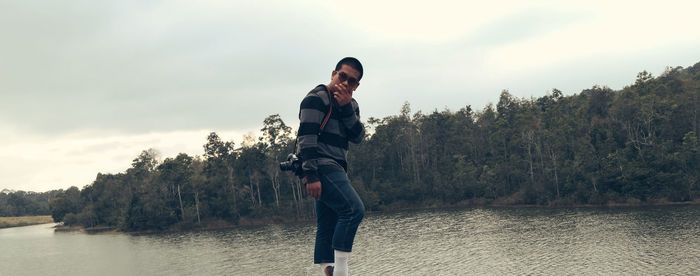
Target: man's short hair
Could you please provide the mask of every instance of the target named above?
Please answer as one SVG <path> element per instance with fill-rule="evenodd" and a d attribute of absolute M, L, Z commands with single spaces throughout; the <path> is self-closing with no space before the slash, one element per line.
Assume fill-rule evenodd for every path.
<path fill-rule="evenodd" d="M 363 69 L 362 65 L 359 60 L 353 57 L 345 57 L 338 62 L 335 69 L 337 71 L 341 69 L 342 65 L 347 65 L 353 68 L 359 72 L 360 74 L 358 78 L 358 82 L 362 78 L 363 74 Z"/>

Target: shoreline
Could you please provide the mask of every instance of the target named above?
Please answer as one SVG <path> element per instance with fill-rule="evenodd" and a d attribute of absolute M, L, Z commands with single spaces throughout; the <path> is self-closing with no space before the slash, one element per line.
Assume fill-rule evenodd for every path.
<path fill-rule="evenodd" d="M 451 204 L 426 204 L 422 206 L 412 206 L 409 204 L 398 203 L 384 207 L 377 211 L 369 211 L 366 213 L 379 213 L 403 211 L 418 210 L 453 209 L 454 208 L 480 208 L 484 207 L 515 208 L 541 208 L 548 209 L 571 208 L 606 208 L 629 207 L 671 206 L 682 205 L 700 205 L 700 199 L 689 201 L 680 202 L 660 201 L 642 201 L 620 202 L 609 201 L 604 204 L 576 204 L 563 202 L 546 205 L 530 204 L 510 204 L 497 200 L 476 199 L 472 200 L 466 200 Z"/>
<path fill-rule="evenodd" d="M 43 224 L 52 223 L 54 222 L 51 216 L 21 216 L 17 217 L 0 217 L 0 229 L 27 226 Z"/>
<path fill-rule="evenodd" d="M 531 208 L 554 209 L 577 208 L 614 208 L 637 207 L 669 206 L 688 205 L 700 205 L 700 199 L 689 201 L 676 202 L 664 201 L 624 202 L 608 202 L 604 204 L 552 204 L 548 205 L 528 204 L 508 204 L 497 202 L 490 202 L 478 200 L 470 200 L 462 201 L 452 204 L 428 204 L 421 206 L 408 206 L 401 204 L 396 204 L 392 206 L 386 206 L 377 211 L 367 211 L 368 214 L 373 214 L 392 213 L 406 211 L 435 210 L 444 209 L 475 208 Z"/>
<path fill-rule="evenodd" d="M 193 223 L 176 224 L 166 229 L 156 230 L 124 231 L 112 227 L 106 226 L 85 227 L 79 226 L 65 226 L 59 223 L 54 227 L 56 232 L 83 232 L 87 234 L 112 234 L 116 233 L 134 235 L 145 235 L 190 232 L 223 230 L 244 227 L 252 227 L 270 225 L 280 225 L 300 223 L 313 222 L 315 218 L 293 218 L 278 216 L 280 217 L 248 218 L 241 218 L 235 223 L 219 219 L 203 220 L 201 224 Z M 628 202 L 624 203 L 610 202 L 603 204 L 538 205 L 512 204 L 502 204 L 491 202 L 469 200 L 455 203 L 456 204 L 436 204 L 420 206 L 406 206 L 402 204 L 397 204 L 393 206 L 388 206 L 376 211 L 367 211 L 368 214 L 387 214 L 404 211 L 432 210 L 443 209 L 496 207 L 499 208 L 542 208 L 549 209 L 572 208 L 608 208 L 631 207 L 667 206 L 688 205 L 700 205 L 700 200 L 689 201 L 685 202 L 662 202 L 658 201 L 650 202 Z"/>

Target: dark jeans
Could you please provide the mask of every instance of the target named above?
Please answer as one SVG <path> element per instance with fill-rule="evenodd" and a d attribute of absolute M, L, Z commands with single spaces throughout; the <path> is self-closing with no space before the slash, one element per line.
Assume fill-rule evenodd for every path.
<path fill-rule="evenodd" d="M 314 263 L 334 263 L 334 249 L 347 252 L 351 251 L 355 235 L 358 227 L 363 218 L 365 210 L 362 201 L 350 183 L 349 179 L 344 171 L 334 171 L 326 174 L 320 174 L 320 178 L 322 185 L 320 200 L 316 200 L 317 227 L 315 250 L 314 255 Z"/>

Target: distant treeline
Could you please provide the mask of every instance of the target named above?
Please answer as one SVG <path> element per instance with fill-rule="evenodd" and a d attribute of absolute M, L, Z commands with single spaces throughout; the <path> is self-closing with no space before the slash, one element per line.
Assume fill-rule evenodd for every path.
<path fill-rule="evenodd" d="M 700 63 L 688 68 L 668 68 L 659 78 L 642 71 L 633 84 L 619 91 L 597 86 L 567 97 L 556 88 L 541 98 L 519 99 L 503 90 L 496 106 L 490 104 L 478 112 L 467 106 L 457 111 L 434 111 L 428 114 L 413 113 L 407 102 L 399 114 L 381 119 L 368 118 L 366 125 L 372 134 L 361 145 L 351 145 L 349 156 L 349 176 L 369 211 L 393 208 L 476 204 L 523 204 L 557 206 L 585 204 L 676 202 L 695 200 L 700 196 L 700 147 L 698 138 L 700 119 Z M 56 221 L 87 226 L 106 225 L 125 230 L 163 229 L 175 225 L 196 225 L 202 221 L 225 220 L 234 223 L 241 220 L 309 218 L 313 216 L 313 203 L 295 177 L 278 169 L 278 165 L 294 147 L 293 131 L 276 114 L 264 119 L 261 138 L 249 139 L 239 147 L 224 141 L 215 133 L 208 135 L 202 156 L 193 157 L 183 154 L 160 161 L 153 150 L 143 151 L 125 172 L 117 174 L 99 174 L 94 182 L 80 190 L 74 187 L 64 191 L 51 201 L 51 212 Z"/>
<path fill-rule="evenodd" d="M 12 191 L 4 189 L 0 193 L 0 217 L 29 216 L 50 215 L 51 211 L 49 207 L 49 201 L 62 192 L 57 190 L 42 193 L 19 191 Z"/>

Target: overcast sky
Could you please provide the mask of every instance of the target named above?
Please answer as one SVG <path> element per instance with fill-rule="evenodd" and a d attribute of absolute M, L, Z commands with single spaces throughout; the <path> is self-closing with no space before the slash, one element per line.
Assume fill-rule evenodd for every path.
<path fill-rule="evenodd" d="M 456 110 L 470 104 L 477 111 L 496 101 L 503 88 L 518 97 L 541 97 L 556 87 L 569 96 L 598 84 L 618 90 L 634 82 L 637 73 L 646 70 L 657 76 L 668 66 L 690 66 L 700 61 L 700 25 L 697 18 L 700 1 L 390 1 L 288 1 L 190 1 L 0 0 L 0 188 L 40 192 L 90 184 L 98 172 L 113 173 L 123 172 L 141 151 L 152 147 L 161 152 L 161 158 L 173 157 L 180 152 L 200 156 L 208 133 L 212 131 L 240 146 L 243 135 L 256 135 L 266 116 L 279 113 L 287 124 L 296 128 L 299 102 L 314 85 L 328 82 L 335 63 L 344 56 L 355 56 L 362 61 L 366 72 L 354 97 L 360 103 L 362 119 L 396 115 L 405 101 L 410 103 L 414 111 Z"/>

